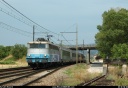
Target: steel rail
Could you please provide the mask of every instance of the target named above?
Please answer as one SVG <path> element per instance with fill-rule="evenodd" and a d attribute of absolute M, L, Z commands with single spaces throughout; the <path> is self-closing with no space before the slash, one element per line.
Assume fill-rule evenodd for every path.
<path fill-rule="evenodd" d="M 78 86 L 87 86 L 93 83 L 102 78 L 106 76 L 107 75 L 101 75 L 103 76 L 98 76 L 92 79 L 87 82 L 76 85 Z"/>
<path fill-rule="evenodd" d="M 11 77 L 14 76 L 27 74 L 29 72 L 29 73 L 34 71 L 32 69 L 31 71 L 29 70 L 24 72 L 23 71 L 18 73 L 13 73 L 8 75 L 0 76 L 0 79 L 3 78 Z"/>
<path fill-rule="evenodd" d="M 58 68 L 55 67 L 47 68 L 47 69 L 41 69 L 41 70 L 37 70 L 31 73 L 27 73 L 27 75 L 24 75 L 19 77 L 11 79 L 3 82 L 0 82 L 0 86 L 4 85 L 9 84 L 15 81 L 17 81 L 23 78 L 38 74 L 39 73 L 44 71 L 55 69 L 55 70 L 45 75 L 44 75 L 42 77 L 39 77 L 33 80 L 32 82 L 29 81 L 29 82 L 24 83 L 21 86 L 24 86 L 29 84 L 41 78 L 51 74 L 54 72 L 64 67 L 66 67 L 70 65 L 67 65 L 66 66 L 64 65 Z M 56 69 L 55 68 L 56 68 Z"/>
<path fill-rule="evenodd" d="M 8 71 L 17 70 L 31 68 L 28 66 L 26 67 L 22 67 L 10 68 L 4 69 L 0 69 L 0 72 Z"/>
<path fill-rule="evenodd" d="M 7 81 L 1 82 L 0 81 L 0 86 L 6 84 L 10 82 L 15 81 L 19 79 L 33 75 L 38 73 L 42 71 L 46 71 L 44 69 L 42 70 L 43 69 L 39 70 L 33 72 L 26 75 L 15 78 Z"/>
<path fill-rule="evenodd" d="M 57 68 L 53 71 L 44 75 L 41 76 L 31 81 L 25 83 L 19 86 L 26 86 L 33 83 L 34 82 L 38 80 L 51 74 L 57 71 L 62 68 L 69 66 L 71 65 L 64 65 L 62 66 L 61 66 Z M 56 68 L 54 67 L 52 68 L 49 69 L 49 70 Z M 47 69 L 47 70 L 48 70 L 48 69 Z"/>
<path fill-rule="evenodd" d="M 31 68 L 26 69 L 28 68 L 24 69 L 13 70 L 15 71 L 12 70 L 12 71 L 0 72 L 0 75 L 4 75 L 7 74 L 5 75 L 10 74 L 17 73 L 25 71 L 31 70 Z"/>
<path fill-rule="evenodd" d="M 36 78 L 37 79 L 32 80 L 21 85 L 19 86 L 26 86 L 38 80 L 51 74 L 55 72 L 60 69 L 62 69 L 60 68 L 62 67 L 58 68 L 53 71 L 51 71 L 51 72 L 41 76 Z"/>

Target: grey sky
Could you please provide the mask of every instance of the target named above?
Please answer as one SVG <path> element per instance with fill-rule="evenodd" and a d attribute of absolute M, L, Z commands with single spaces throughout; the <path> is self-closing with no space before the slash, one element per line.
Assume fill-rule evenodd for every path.
<path fill-rule="evenodd" d="M 78 36 L 79 44 L 82 44 L 83 40 L 85 41 L 85 44 L 90 44 L 95 43 L 95 35 L 98 31 L 97 29 L 97 25 L 102 24 L 102 15 L 104 11 L 107 11 L 111 9 L 112 8 L 118 8 L 116 7 L 124 8 L 128 9 L 128 1 L 126 0 L 4 0 L 7 2 L 19 11 L 29 18 L 43 27 L 53 32 L 60 34 L 60 32 L 75 32 L 76 30 L 76 22 L 78 25 Z M 26 33 L 21 34 L 5 29 L 1 24 L 0 26 L 0 45 L 13 45 L 17 43 L 18 44 L 25 44 L 30 41 L 32 41 L 32 35 L 30 35 Z M 2 3 L 2 0 L 0 0 L 0 8 L 2 8 L 2 10 L 0 10 L 0 22 L 6 23 L 7 24 L 25 31 L 33 33 L 32 32 L 32 27 L 29 26 L 8 15 L 3 12 L 1 11 L 5 11 L 6 11 L 13 14 L 17 17 L 20 18 L 26 22 L 31 24 L 30 22 L 23 18 L 18 14 L 14 11 L 7 7 Z M 63 34 L 64 37 L 68 40 L 74 40 L 69 42 L 63 41 L 64 44 L 75 44 L 76 34 L 74 33 L 70 34 Z M 64 40 L 64 38 L 55 34 L 51 33 L 48 33 L 54 36 L 52 39 L 55 43 L 59 43 L 61 42 L 56 40 L 59 40 L 57 39 Z M 36 27 L 36 32 L 41 32 L 39 31 L 45 32 L 47 31 L 37 27 Z M 43 34 L 36 33 L 36 38 L 41 36 L 46 37 L 46 36 L 47 35 Z"/>

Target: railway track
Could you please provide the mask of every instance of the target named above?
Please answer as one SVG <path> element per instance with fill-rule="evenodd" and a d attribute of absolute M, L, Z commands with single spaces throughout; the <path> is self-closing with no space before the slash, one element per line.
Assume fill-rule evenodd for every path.
<path fill-rule="evenodd" d="M 90 85 L 95 86 L 113 86 L 113 82 L 114 84 L 115 80 L 106 79 L 106 77 L 105 77 L 101 79 L 100 79 L 93 84 Z"/>
<path fill-rule="evenodd" d="M 22 75 L 33 72 L 34 71 L 30 69 L 26 69 L 24 70 L 18 71 L 20 70 L 16 71 L 6 72 L 0 73 L 0 80 L 1 78 L 5 78 L 9 77 Z"/>
<path fill-rule="evenodd" d="M 11 72 L 7 74 L 3 74 L 8 72 L 6 72 L 0 73 L 1 74 L 0 77 L 0 86 L 26 86 L 33 83 L 38 80 L 48 75 L 49 75 L 62 68 L 62 67 L 58 67 L 60 68 L 55 68 L 45 69 L 31 70 L 33 69 L 29 70 L 31 69 L 27 70 L 27 68 L 25 71 L 25 69 L 22 71 L 18 71 L 20 70 L 16 71 L 17 70 L 14 71 L 11 70 Z M 64 67 L 66 66 L 62 66 Z"/>
<path fill-rule="evenodd" d="M 88 81 L 77 85 L 78 86 L 94 86 L 92 85 L 99 86 L 108 86 L 113 85 L 111 84 L 115 81 L 114 80 L 110 80 L 106 79 L 107 75 L 107 70 L 108 66 L 107 68 L 108 65 L 104 65 L 103 69 L 103 73 L 102 76 L 98 76 Z M 104 74 L 104 75 L 103 76 L 103 74 Z"/>
<path fill-rule="evenodd" d="M 41 69 L 36 70 L 32 70 L 32 68 L 26 68 L 21 70 L 21 69 L 10 70 L 6 72 L 0 72 L 0 86 L 28 86 L 34 83 L 40 79 L 47 76 L 48 75 L 49 75 L 60 69 L 64 67 L 67 67 L 65 66 L 58 68 Z M 82 83 L 76 86 L 88 86 L 95 82 L 96 82 L 101 79 L 104 78 L 105 78 L 106 75 L 102 75 L 104 76 L 100 76 L 93 78 L 95 79 L 92 79 L 89 81 L 85 83 Z"/>
<path fill-rule="evenodd" d="M 100 79 L 104 78 L 106 76 L 104 75 L 100 76 L 98 76 L 92 79 L 87 82 L 76 85 L 78 86 L 88 86 L 97 81 Z"/>
<path fill-rule="evenodd" d="M 30 67 L 28 66 L 26 67 L 22 67 L 10 68 L 4 69 L 0 69 L 0 73 L 8 71 L 20 70 L 25 69 L 30 69 Z"/>
<path fill-rule="evenodd" d="M 61 68 L 57 68 L 53 70 L 49 71 L 48 70 L 46 74 L 43 74 L 34 79 L 30 81 L 26 82 L 20 86 L 26 86 L 35 82 L 35 81 L 39 81 L 38 80 L 51 74 L 60 69 L 62 68 L 60 67 Z"/>
<path fill-rule="evenodd" d="M 0 76 L 12 74 L 23 72 L 27 71 L 31 71 L 33 69 L 29 68 L 25 68 L 23 69 L 22 67 L 21 69 L 15 70 L 9 70 L 8 72 L 8 70 L 0 72 Z"/>

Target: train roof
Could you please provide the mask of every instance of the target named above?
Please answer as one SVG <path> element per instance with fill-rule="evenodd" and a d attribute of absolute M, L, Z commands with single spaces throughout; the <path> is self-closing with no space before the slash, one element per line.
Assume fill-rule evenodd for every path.
<path fill-rule="evenodd" d="M 61 47 L 59 44 L 55 44 L 51 42 L 47 41 L 32 41 L 27 43 L 28 44 L 49 44 L 60 47 L 64 50 L 71 50 L 63 46 Z"/>
<path fill-rule="evenodd" d="M 31 41 L 33 42 L 28 42 L 28 44 L 53 44 L 51 42 L 47 41 Z"/>

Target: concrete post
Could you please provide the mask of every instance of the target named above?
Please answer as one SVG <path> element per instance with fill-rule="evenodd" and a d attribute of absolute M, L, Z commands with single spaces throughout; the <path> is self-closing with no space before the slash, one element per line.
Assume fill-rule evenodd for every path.
<path fill-rule="evenodd" d="M 89 63 L 90 65 L 90 48 L 88 52 Z"/>
<path fill-rule="evenodd" d="M 90 57 L 90 51 L 91 50 L 87 49 L 87 64 L 90 64 L 90 59 L 89 61 Z"/>
<path fill-rule="evenodd" d="M 107 64 L 103 64 L 103 71 L 102 75 L 106 75 L 108 71 L 108 65 Z"/>
<path fill-rule="evenodd" d="M 127 66 L 128 65 L 124 64 L 122 66 L 122 74 L 124 77 L 127 73 Z"/>

